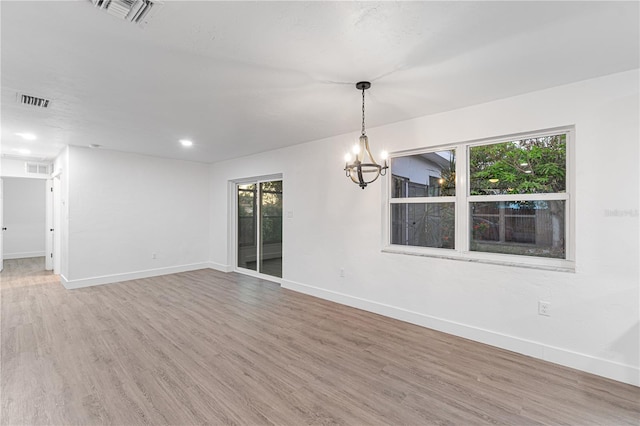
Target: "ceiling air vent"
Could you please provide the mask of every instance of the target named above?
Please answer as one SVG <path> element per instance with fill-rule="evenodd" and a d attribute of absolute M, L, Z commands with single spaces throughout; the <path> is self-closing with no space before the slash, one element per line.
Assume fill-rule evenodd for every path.
<path fill-rule="evenodd" d="M 27 105 L 44 108 L 48 108 L 50 106 L 51 100 L 24 94 L 18 94 L 18 101 L 20 104 Z"/>
<path fill-rule="evenodd" d="M 138 24 L 143 24 L 147 22 L 144 19 L 155 5 L 155 3 L 149 0 L 91 0 L 95 7 L 106 10 L 110 14 L 119 18 Z"/>
<path fill-rule="evenodd" d="M 36 163 L 27 162 L 25 165 L 25 172 L 28 174 L 49 175 L 51 172 L 51 165 L 43 163 Z"/>

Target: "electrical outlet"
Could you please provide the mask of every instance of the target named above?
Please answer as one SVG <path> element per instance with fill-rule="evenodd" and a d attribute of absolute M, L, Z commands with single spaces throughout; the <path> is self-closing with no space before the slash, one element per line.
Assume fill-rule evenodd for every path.
<path fill-rule="evenodd" d="M 341 268 L 340 271 L 340 277 L 344 278 L 345 277 L 345 273 L 344 268 Z"/>
<path fill-rule="evenodd" d="M 156 253 L 152 253 L 152 259 L 157 259 L 157 254 Z"/>
<path fill-rule="evenodd" d="M 550 310 L 550 302 L 546 301 L 539 301 L 538 306 L 538 314 L 541 315 L 545 316 L 549 316 L 551 315 Z"/>

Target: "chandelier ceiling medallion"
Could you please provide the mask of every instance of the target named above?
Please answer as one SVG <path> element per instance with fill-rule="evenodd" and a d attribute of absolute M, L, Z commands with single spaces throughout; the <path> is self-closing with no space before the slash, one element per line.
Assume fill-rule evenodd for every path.
<path fill-rule="evenodd" d="M 358 143 L 354 145 L 353 150 L 354 159 L 349 153 L 345 155 L 346 164 L 344 170 L 347 177 L 350 177 L 353 182 L 357 184 L 363 189 L 370 183 L 374 182 L 380 175 L 384 176 L 388 167 L 386 159 L 387 156 L 384 150 L 381 157 L 384 161 L 383 167 L 376 162 L 371 153 L 368 140 L 365 129 L 365 91 L 371 87 L 371 83 L 366 81 L 361 81 L 356 84 L 356 88 L 362 91 L 362 124 L 361 133 Z"/>

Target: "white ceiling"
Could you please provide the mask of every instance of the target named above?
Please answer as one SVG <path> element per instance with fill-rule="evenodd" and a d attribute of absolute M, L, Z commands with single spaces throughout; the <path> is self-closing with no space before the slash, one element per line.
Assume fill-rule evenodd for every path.
<path fill-rule="evenodd" d="M 97 143 L 105 148 L 172 158 L 212 162 L 360 130 L 360 95 L 353 84 L 361 79 L 374 82 L 367 94 L 367 128 L 640 67 L 639 2 L 242 2 L 166 1 L 144 28 L 122 21 L 84 0 L 80 1 L 1 1 L 1 154 L 18 155 L 18 149 L 29 148 L 34 158 L 53 158 L 66 144 L 84 146 Z M 54 99 L 51 108 L 43 110 L 16 103 L 17 92 Z M 194 146 L 186 150 L 177 143 L 180 138 L 192 138 Z M 33 132 L 39 139 L 23 141 L 16 132 Z"/>

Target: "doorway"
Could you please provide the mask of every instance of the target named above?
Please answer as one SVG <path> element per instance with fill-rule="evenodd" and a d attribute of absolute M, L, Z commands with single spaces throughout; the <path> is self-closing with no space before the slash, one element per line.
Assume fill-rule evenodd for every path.
<path fill-rule="evenodd" d="M 3 177 L 2 224 L 3 235 L 2 254 L 3 260 L 34 258 L 42 258 L 43 264 L 47 251 L 47 234 L 46 230 L 47 220 L 47 180 L 37 178 Z"/>
<path fill-rule="evenodd" d="M 0 272 L 4 267 L 4 261 L 12 261 L 16 264 L 30 263 L 32 268 L 42 264 L 42 269 L 60 275 L 60 242 L 59 233 L 54 232 L 60 227 L 60 181 L 59 174 L 54 178 L 38 178 L 15 176 L 3 176 L 0 180 L 0 224 L 2 225 L 0 233 Z"/>
<path fill-rule="evenodd" d="M 236 253 L 236 267 L 240 270 L 248 270 L 278 278 L 282 278 L 282 244 L 283 182 L 281 178 L 274 180 L 260 180 L 236 184 L 236 222 L 237 226 Z"/>

